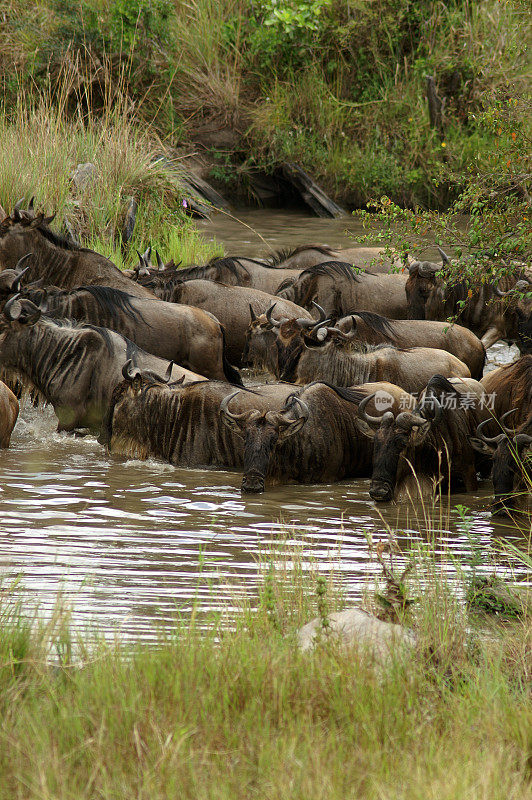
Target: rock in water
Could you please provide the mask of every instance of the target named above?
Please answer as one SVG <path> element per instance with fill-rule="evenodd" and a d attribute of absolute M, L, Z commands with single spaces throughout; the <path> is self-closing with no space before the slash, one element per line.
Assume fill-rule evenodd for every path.
<path fill-rule="evenodd" d="M 414 634 L 399 625 L 383 622 L 361 609 L 352 609 L 333 613 L 328 616 L 329 626 L 327 636 L 337 641 L 344 647 L 354 647 L 365 652 L 379 662 L 385 661 L 399 651 L 405 652 L 411 650 L 415 644 Z M 302 651 L 312 650 L 317 640 L 323 630 L 321 618 L 316 618 L 301 628 L 298 634 L 298 642 Z"/>

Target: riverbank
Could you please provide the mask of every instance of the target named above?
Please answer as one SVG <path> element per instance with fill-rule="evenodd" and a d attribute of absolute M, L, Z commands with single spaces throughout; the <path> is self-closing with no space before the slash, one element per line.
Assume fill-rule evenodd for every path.
<path fill-rule="evenodd" d="M 9 115 L 33 91 L 46 92 L 66 115 L 98 115 L 110 102 L 123 101 L 129 118 L 137 117 L 140 131 L 158 139 L 168 151 L 201 164 L 205 176 L 235 200 L 254 203 L 264 197 L 264 179 L 275 178 L 283 162 L 298 162 L 338 201 L 353 209 L 384 195 L 401 204 L 444 209 L 467 185 L 468 169 L 487 166 L 498 138 L 480 117 L 485 106 L 524 92 L 529 73 L 530 14 L 521 0 L 440 3 L 382 0 L 378 3 L 347 3 L 334 0 L 263 0 L 252 4 L 238 0 L 150 1 L 86 0 L 81 4 L 66 0 L 9 0 L 0 33 L 0 82 L 4 111 Z M 427 99 L 427 76 L 434 77 L 436 113 L 430 116 Z"/>
<path fill-rule="evenodd" d="M 530 712 L 532 620 L 470 613 L 458 598 L 468 591 L 472 573 L 464 572 L 462 585 L 449 584 L 438 560 L 425 548 L 407 554 L 417 566 L 402 583 L 407 598 L 414 600 L 404 621 L 416 632 L 417 644 L 406 660 L 395 656 L 386 667 L 375 665 L 361 653 L 343 651 L 324 635 L 314 654 L 301 654 L 294 634 L 303 623 L 343 607 L 335 571 L 304 570 L 297 549 L 274 545 L 262 558 L 262 582 L 254 599 L 242 600 L 235 580 L 235 596 L 226 613 L 206 618 L 196 612 L 177 622 L 156 647 L 72 638 L 67 613 L 60 603 L 48 624 L 29 623 L 22 614 L 16 591 L 3 590 L 0 602 L 0 797 L 109 798 L 152 797 L 229 798 L 266 797 L 381 798 L 524 798 L 529 796 L 532 719 Z M 394 567 L 384 541 L 374 544 L 377 557 Z M 384 593 L 400 613 L 402 594 Z M 375 603 L 375 593 L 370 591 L 365 603 Z"/>

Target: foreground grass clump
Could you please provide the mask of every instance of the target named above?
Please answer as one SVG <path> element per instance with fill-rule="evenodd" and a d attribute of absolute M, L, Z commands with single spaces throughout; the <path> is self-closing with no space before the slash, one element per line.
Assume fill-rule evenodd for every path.
<path fill-rule="evenodd" d="M 484 638 L 470 630 L 466 615 L 436 564 L 422 570 L 413 620 L 419 642 L 412 658 L 379 669 L 355 652 L 343 652 L 325 637 L 313 655 L 302 655 L 296 647 L 295 630 L 317 613 L 325 614 L 342 606 L 334 575 L 327 578 L 303 571 L 301 561 L 272 550 L 272 560 L 264 571 L 262 588 L 253 608 L 243 600 L 230 629 L 212 619 L 207 629 L 196 612 L 156 646 L 99 643 L 86 646 L 70 637 L 66 618 L 58 612 L 48 625 L 24 623 L 20 607 L 7 591 L 1 605 L 0 650 L 0 797 L 109 798 L 147 797 L 234 798 L 262 797 L 341 798 L 524 798 L 530 796 L 532 732 L 530 693 L 532 674 L 532 625 L 529 617 Z"/>
<path fill-rule="evenodd" d="M 131 266 L 138 262 L 136 250 L 144 251 L 149 244 L 157 247 L 163 258 L 185 263 L 204 262 L 221 251 L 219 247 L 205 241 L 184 213 L 182 189 L 179 180 L 179 163 L 170 173 L 157 158 L 164 151 L 156 136 L 148 131 L 120 93 L 108 94 L 99 115 L 85 114 L 81 102 L 75 114 L 67 113 L 68 82 L 65 75 L 60 97 L 45 94 L 21 95 L 15 109 L 0 116 L 0 205 L 9 213 L 17 200 L 34 196 L 36 207 L 57 215 L 53 225 L 59 230 L 65 225 L 82 243 L 108 256 L 118 267 Z M 133 236 L 126 244 L 122 242 L 124 219 L 132 197 L 138 205 Z M 95 165 L 84 184 L 73 179 L 78 163 Z"/>

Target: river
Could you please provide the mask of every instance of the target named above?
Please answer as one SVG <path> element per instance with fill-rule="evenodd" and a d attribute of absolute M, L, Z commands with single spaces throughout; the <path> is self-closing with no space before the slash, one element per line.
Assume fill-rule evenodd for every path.
<path fill-rule="evenodd" d="M 158 636 L 158 627 L 172 622 L 177 614 L 188 614 L 195 603 L 201 613 L 230 607 L 236 594 L 247 593 L 254 599 L 263 573 L 260 565 L 273 542 L 288 538 L 302 543 L 304 561 L 328 571 L 334 563 L 349 599 L 357 599 L 380 569 L 368 551 L 367 536 L 385 536 L 386 524 L 397 530 L 400 543 L 427 538 L 427 526 L 423 510 L 387 505 L 377 508 L 368 495 L 369 480 L 350 481 L 328 486 L 289 485 L 267 490 L 263 496 L 241 496 L 239 489 L 241 476 L 233 472 L 178 469 L 155 461 L 126 461 L 108 457 L 93 437 L 77 438 L 55 432 L 56 421 L 51 409 L 36 409 L 24 401 L 9 451 L 0 451 L 0 503 L 0 576 L 3 589 L 18 581 L 28 603 L 49 614 L 60 592 L 72 612 L 72 625 L 81 630 L 145 640 Z M 337 246 L 350 244 L 344 228 L 355 222 L 320 220 L 294 213 L 249 210 L 238 215 L 246 225 L 224 216 L 201 224 L 203 233 L 224 242 L 227 252 L 264 256 L 269 248 L 250 228 L 257 229 L 272 249 L 313 241 Z M 487 482 L 476 493 L 452 496 L 446 522 L 436 524 L 439 546 L 448 556 L 446 566 L 452 574 L 458 563 L 468 564 L 475 552 L 491 550 L 495 539 L 509 539 L 523 545 L 522 533 L 506 523 L 495 522 L 489 513 L 490 486 Z M 491 366 L 515 358 L 515 352 L 500 344 L 491 353 Z M 459 503 L 470 509 L 470 523 L 464 524 L 455 508 Z M 499 559 L 500 571 L 507 571 L 506 559 Z"/>

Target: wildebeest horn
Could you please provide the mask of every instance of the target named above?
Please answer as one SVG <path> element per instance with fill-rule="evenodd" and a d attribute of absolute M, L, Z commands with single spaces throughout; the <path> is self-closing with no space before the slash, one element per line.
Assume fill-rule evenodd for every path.
<path fill-rule="evenodd" d="M 366 411 L 366 407 L 371 400 L 376 397 L 376 392 L 363 399 L 360 403 L 358 407 L 358 416 L 371 427 L 376 427 L 380 425 L 384 416 L 382 415 L 378 417 L 372 416 Z"/>
<path fill-rule="evenodd" d="M 437 248 L 439 252 L 442 259 L 442 263 L 443 265 L 452 263 L 451 262 L 451 260 L 441 247 L 437 246 Z"/>
<path fill-rule="evenodd" d="M 512 437 L 515 433 L 515 429 L 511 429 L 506 427 L 504 423 L 505 419 L 517 411 L 517 408 L 513 408 L 502 415 L 499 422 L 501 428 L 507 436 Z"/>
<path fill-rule="evenodd" d="M 228 406 L 231 401 L 234 397 L 240 393 L 240 389 L 227 396 L 222 400 L 220 407 L 220 412 L 225 423 L 230 427 L 232 422 L 237 424 L 241 421 L 247 416 L 246 412 L 239 414 L 235 414 L 229 410 Z"/>
<path fill-rule="evenodd" d="M 20 212 L 22 203 L 23 203 L 24 199 L 24 197 L 22 197 L 15 203 L 14 207 L 14 211 L 16 212 Z"/>
<path fill-rule="evenodd" d="M 20 316 L 22 311 L 22 307 L 19 299 L 20 297 L 20 293 L 17 293 L 10 298 L 6 303 L 3 310 L 4 315 L 8 321 L 13 321 L 18 320 Z"/>
<path fill-rule="evenodd" d="M 152 249 L 150 244 L 145 251 L 142 256 L 142 260 L 149 263 L 151 256 L 151 251 Z"/>
<path fill-rule="evenodd" d="M 272 312 L 276 305 L 276 303 L 274 303 L 266 312 L 266 317 L 269 323 L 274 327 L 278 328 L 281 326 L 281 322 L 274 319 L 272 319 Z"/>
<path fill-rule="evenodd" d="M 157 264 L 158 270 L 163 270 L 165 269 L 165 265 L 158 251 L 155 251 Z"/>
<path fill-rule="evenodd" d="M 503 298 L 510 294 L 512 290 L 505 292 L 501 291 L 497 282 L 493 286 L 494 293 L 498 296 L 498 297 Z"/>
<path fill-rule="evenodd" d="M 430 420 L 432 424 L 437 425 L 441 419 L 443 411 L 442 407 L 436 395 L 432 393 L 424 397 L 423 402 L 419 410 L 421 414 L 425 421 L 429 419 L 425 412 L 429 404 L 433 407 L 434 415 L 431 420 Z"/>
<path fill-rule="evenodd" d="M 315 321 L 311 319 L 311 320 L 304 318 L 296 318 L 296 321 L 300 326 L 301 327 L 309 329 L 311 328 L 314 329 L 315 327 Z M 319 326 L 322 323 L 318 323 Z"/>
<path fill-rule="evenodd" d="M 476 436 L 483 442 L 488 445 L 497 444 L 503 439 L 505 438 L 506 434 L 502 433 L 494 437 L 487 437 L 482 431 L 483 426 L 491 421 L 490 417 L 478 424 L 476 431 Z"/>
<path fill-rule="evenodd" d="M 137 366 L 132 369 L 133 363 L 133 359 L 128 359 L 125 363 L 122 368 L 122 375 L 125 380 L 130 382 L 141 375 L 140 371 Z"/>
<path fill-rule="evenodd" d="M 249 303 L 250 317 L 252 322 L 256 321 L 257 317 L 257 316 L 254 311 L 253 307 L 251 303 Z"/>
<path fill-rule="evenodd" d="M 34 209 L 34 204 L 35 196 L 32 196 L 29 203 L 28 208 L 29 211 L 33 211 Z"/>
<path fill-rule="evenodd" d="M 170 381 L 172 373 L 173 368 L 175 364 L 175 362 L 174 361 L 170 361 L 164 377 L 163 382 L 168 384 Z"/>
<path fill-rule="evenodd" d="M 293 395 L 291 399 L 292 404 L 290 408 L 278 415 L 282 417 L 284 422 L 289 422 L 289 424 L 294 424 L 298 422 L 303 418 L 308 419 L 310 412 L 307 404 L 298 397 Z M 291 414 L 293 415 L 291 419 L 287 419 L 287 414 Z"/>
<path fill-rule="evenodd" d="M 22 270 L 22 264 L 29 258 L 34 254 L 30 252 L 20 258 L 17 263 L 14 269 L 19 272 L 18 279 L 29 269 L 31 265 Z"/>
<path fill-rule="evenodd" d="M 419 260 L 413 260 L 408 266 L 408 270 L 410 274 L 410 275 L 419 268 L 420 264 Z"/>
<path fill-rule="evenodd" d="M 326 317 L 327 316 L 325 311 L 322 306 L 321 306 L 313 300 L 312 304 L 318 311 L 320 315 L 320 317 L 318 321 L 321 323 L 325 321 Z"/>

